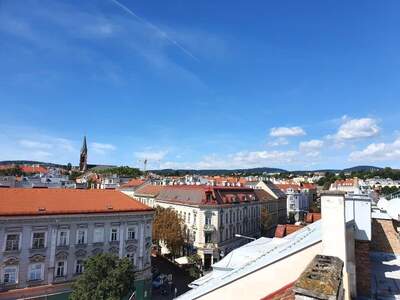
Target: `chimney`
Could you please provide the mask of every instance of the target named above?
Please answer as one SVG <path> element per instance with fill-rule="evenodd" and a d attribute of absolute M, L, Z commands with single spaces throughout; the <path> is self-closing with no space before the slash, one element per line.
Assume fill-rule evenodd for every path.
<path fill-rule="evenodd" d="M 331 256 L 338 257 L 343 263 L 343 277 L 344 299 L 350 299 L 356 296 L 355 279 L 354 248 L 354 236 L 352 223 L 346 230 L 345 203 L 345 192 L 339 191 L 327 191 L 321 195 L 322 245 L 322 254 L 326 256 Z"/>
<path fill-rule="evenodd" d="M 316 255 L 294 284 L 293 290 L 295 295 L 295 300 L 340 300 L 344 299 L 342 275 L 343 275 L 343 261 L 337 257 L 322 255 Z"/>

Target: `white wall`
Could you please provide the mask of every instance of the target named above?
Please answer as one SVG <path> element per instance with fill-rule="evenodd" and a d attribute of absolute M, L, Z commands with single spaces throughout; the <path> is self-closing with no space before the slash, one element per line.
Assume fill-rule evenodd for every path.
<path fill-rule="evenodd" d="M 298 253 L 294 254 L 256 271 L 248 275 L 230 283 L 222 287 L 197 299 L 217 300 L 226 299 L 234 299 L 259 300 L 270 294 L 295 281 L 314 257 L 321 252 L 321 243 L 318 243 Z"/>

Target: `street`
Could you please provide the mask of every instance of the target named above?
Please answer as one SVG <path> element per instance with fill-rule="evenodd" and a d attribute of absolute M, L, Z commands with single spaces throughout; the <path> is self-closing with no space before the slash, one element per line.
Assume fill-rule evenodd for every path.
<path fill-rule="evenodd" d="M 162 295 L 161 292 L 163 289 L 162 287 L 158 288 L 153 288 L 152 293 L 152 299 L 160 300 L 173 299 L 173 290 L 175 286 L 177 289 L 177 296 L 181 295 L 190 289 L 187 285 L 194 280 L 190 277 L 188 273 L 172 263 L 166 259 L 160 256 L 151 258 L 152 262 L 152 267 L 158 269 L 160 273 L 168 275 L 168 274 L 172 274 L 172 282 L 173 280 L 172 289 L 172 293 L 168 295 Z"/>

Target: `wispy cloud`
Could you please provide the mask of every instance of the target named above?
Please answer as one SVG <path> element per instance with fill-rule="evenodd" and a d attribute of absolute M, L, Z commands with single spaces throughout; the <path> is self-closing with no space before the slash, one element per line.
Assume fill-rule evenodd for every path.
<path fill-rule="evenodd" d="M 275 147 L 289 144 L 289 142 L 287 138 L 283 137 L 278 137 L 280 138 L 277 138 L 268 142 L 267 145 L 273 147 Z"/>
<path fill-rule="evenodd" d="M 275 137 L 293 137 L 306 135 L 306 133 L 303 128 L 296 126 L 292 127 L 277 127 L 271 128 L 270 132 L 270 136 Z"/>
<path fill-rule="evenodd" d="M 95 153 L 103 155 L 109 152 L 109 151 L 113 151 L 117 149 L 116 148 L 114 145 L 105 143 L 92 142 L 91 144 L 90 142 L 89 150 L 93 150 Z"/>
<path fill-rule="evenodd" d="M 160 161 L 164 159 L 168 153 L 168 151 L 166 150 L 145 150 L 147 151 L 143 151 L 135 152 L 134 154 L 137 159 L 144 160 L 146 159 L 150 161 L 150 162 L 155 161 Z"/>
<path fill-rule="evenodd" d="M 53 147 L 54 146 L 48 143 L 41 142 L 24 139 L 20 140 L 19 139 L 19 143 L 22 147 L 32 149 L 49 149 Z"/>
<path fill-rule="evenodd" d="M 142 23 L 149 27 L 159 34 L 160 36 L 168 41 L 177 47 L 187 55 L 197 61 L 199 61 L 199 59 L 190 51 L 183 46 L 174 39 L 171 38 L 166 32 L 162 30 L 157 26 L 136 14 L 133 10 L 127 7 L 120 2 L 116 0 L 110 0 L 121 8 L 127 13 L 134 17 Z"/>

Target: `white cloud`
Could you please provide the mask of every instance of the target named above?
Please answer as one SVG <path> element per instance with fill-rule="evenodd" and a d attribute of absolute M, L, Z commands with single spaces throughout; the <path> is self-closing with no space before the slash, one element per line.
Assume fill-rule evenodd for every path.
<path fill-rule="evenodd" d="M 345 116 L 344 115 L 342 124 L 339 128 L 338 132 L 334 136 L 335 139 L 340 141 L 361 139 L 373 137 L 379 134 L 380 130 L 377 120 L 372 118 L 368 118 L 350 119 Z"/>
<path fill-rule="evenodd" d="M 262 164 L 281 163 L 287 163 L 292 161 L 294 157 L 297 153 L 296 151 L 253 151 L 247 152 L 240 152 L 236 153 L 233 157 L 233 161 L 239 164 L 253 165 L 253 166 Z"/>
<path fill-rule="evenodd" d="M 400 138 L 398 138 L 392 143 L 373 143 L 368 145 L 367 147 L 360 151 L 355 151 L 349 154 L 349 160 L 354 161 L 372 162 L 381 161 L 390 161 L 400 159 Z"/>
<path fill-rule="evenodd" d="M 313 140 L 300 142 L 299 147 L 299 148 L 301 151 L 318 150 L 322 148 L 324 144 L 325 143 L 321 140 L 317 140 L 315 139 Z"/>
<path fill-rule="evenodd" d="M 259 167 L 272 167 L 294 162 L 296 160 L 298 153 L 297 151 L 242 151 L 240 152 L 232 153 L 225 156 L 215 155 L 215 154 L 203 157 L 199 162 L 177 162 L 169 161 L 165 162 L 160 165 L 161 168 L 190 169 L 190 168 L 199 169 L 213 169 L 224 168 L 229 169 Z"/>
<path fill-rule="evenodd" d="M 19 145 L 20 145 L 25 148 L 34 149 L 48 149 L 52 148 L 52 145 L 48 143 L 44 142 L 35 141 L 26 139 L 23 139 L 18 141 Z"/>
<path fill-rule="evenodd" d="M 99 154 L 105 154 L 106 152 L 115 150 L 116 148 L 114 145 L 110 144 L 94 142 L 90 144 L 91 150 Z"/>
<path fill-rule="evenodd" d="M 166 150 L 160 150 L 156 151 L 149 150 L 145 151 L 135 152 L 134 154 L 137 158 L 142 160 L 146 159 L 150 161 L 159 161 L 165 158 L 165 157 L 168 153 L 168 151 Z"/>
<path fill-rule="evenodd" d="M 290 142 L 284 137 L 280 137 L 278 138 L 277 138 L 267 143 L 268 146 L 275 147 L 285 145 L 286 145 Z"/>
<path fill-rule="evenodd" d="M 306 132 L 300 127 L 296 126 L 294 127 L 277 127 L 271 128 L 270 132 L 270 136 L 277 137 L 288 137 L 301 136 L 306 135 Z"/>

